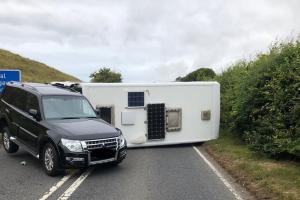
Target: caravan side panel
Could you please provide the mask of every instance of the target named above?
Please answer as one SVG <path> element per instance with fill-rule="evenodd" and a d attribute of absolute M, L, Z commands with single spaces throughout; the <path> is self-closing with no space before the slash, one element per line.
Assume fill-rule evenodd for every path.
<path fill-rule="evenodd" d="M 157 84 L 94 84 L 92 83 L 82 84 L 83 93 L 91 102 L 94 107 L 104 106 L 109 105 L 114 107 L 114 125 L 121 129 L 128 142 L 128 146 L 132 147 L 139 146 L 152 146 L 170 144 L 190 143 L 206 141 L 217 138 L 219 130 L 220 110 L 220 87 L 218 83 L 214 82 L 195 82 L 191 83 L 179 83 Z M 147 115 L 146 104 L 164 103 L 167 109 L 181 109 L 181 129 L 170 132 L 166 132 L 165 138 L 161 140 L 148 140 L 147 133 Z M 128 92 L 144 92 L 144 106 L 138 107 L 128 107 Z M 209 119 L 204 119 L 209 116 Z"/>

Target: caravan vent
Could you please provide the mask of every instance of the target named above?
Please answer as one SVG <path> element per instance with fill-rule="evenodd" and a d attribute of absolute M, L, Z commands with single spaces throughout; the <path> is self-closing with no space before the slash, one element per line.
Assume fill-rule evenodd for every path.
<path fill-rule="evenodd" d="M 128 111 L 122 111 L 121 114 L 121 121 L 122 125 L 134 125 L 135 123 L 135 114 L 137 113 Z"/>
<path fill-rule="evenodd" d="M 201 119 L 204 120 L 210 120 L 211 118 L 211 111 L 209 110 L 204 110 L 206 111 L 202 111 L 201 114 Z"/>

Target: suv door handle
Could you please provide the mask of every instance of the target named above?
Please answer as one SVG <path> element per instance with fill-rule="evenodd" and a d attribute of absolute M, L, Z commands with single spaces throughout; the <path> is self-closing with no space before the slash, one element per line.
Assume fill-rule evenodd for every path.
<path fill-rule="evenodd" d="M 34 117 L 28 114 L 29 115 L 24 116 L 26 115 L 22 115 L 21 118 L 23 120 L 27 120 L 29 118 L 30 119 L 34 119 Z"/>

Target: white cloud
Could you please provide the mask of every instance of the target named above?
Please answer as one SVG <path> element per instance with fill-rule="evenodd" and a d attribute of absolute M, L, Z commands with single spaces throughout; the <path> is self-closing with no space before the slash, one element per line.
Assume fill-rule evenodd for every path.
<path fill-rule="evenodd" d="M 185 1 L 181 0 L 171 0 L 161 1 L 151 0 L 99 1 L 95 0 L 79 1 L 66 1 L 2 0 L 0 4 L 0 48 L 7 49 L 48 64 L 68 73 L 72 74 L 88 82 L 90 73 L 103 66 L 107 66 L 121 72 L 126 82 L 138 82 L 170 81 L 199 67 L 210 67 L 219 72 L 237 59 L 246 58 L 267 49 L 272 41 L 278 38 L 285 38 L 289 36 L 296 36 L 300 31 L 300 15 L 298 11 L 300 2 L 296 0 L 283 1 L 279 0 L 256 0 L 250 1 L 230 0 L 226 1 L 216 0 L 212 1 L 196 0 Z"/>

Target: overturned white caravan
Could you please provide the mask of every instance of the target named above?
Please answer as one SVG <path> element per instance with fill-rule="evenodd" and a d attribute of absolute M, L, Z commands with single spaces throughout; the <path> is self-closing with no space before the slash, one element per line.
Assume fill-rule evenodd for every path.
<path fill-rule="evenodd" d="M 128 147 L 135 147 L 165 145 L 202 142 L 218 138 L 219 132 L 220 108 L 220 85 L 216 82 L 173 82 L 169 83 L 150 83 L 146 84 L 136 83 L 81 83 L 83 95 L 87 97 L 94 107 L 99 110 L 100 117 L 106 121 L 121 129 L 128 143 Z"/>

